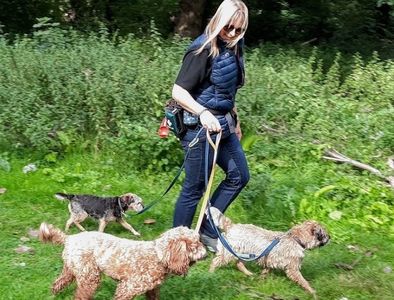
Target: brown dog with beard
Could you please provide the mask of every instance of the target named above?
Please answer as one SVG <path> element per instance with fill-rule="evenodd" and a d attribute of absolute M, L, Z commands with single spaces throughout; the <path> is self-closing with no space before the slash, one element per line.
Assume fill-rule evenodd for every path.
<path fill-rule="evenodd" d="M 217 208 L 211 207 L 210 209 L 213 222 L 223 233 L 223 235 L 236 253 L 253 254 L 260 255 L 261 252 L 269 246 L 274 239 L 279 238 L 279 242 L 269 253 L 256 261 L 263 269 L 261 275 L 264 276 L 272 269 L 279 269 L 284 270 L 287 276 L 306 290 L 315 296 L 315 291 L 308 282 L 302 275 L 300 271 L 305 250 L 308 250 L 328 244 L 330 238 L 328 234 L 318 222 L 314 221 L 307 221 L 293 227 L 288 232 L 271 231 L 249 224 L 233 224 L 231 220 L 220 212 Z M 218 267 L 226 265 L 230 262 L 238 260 L 237 265 L 238 269 L 247 275 L 253 274 L 247 269 L 243 263 L 234 256 L 219 242 L 217 248 L 216 256 L 213 260 L 210 267 L 210 272 L 213 272 Z"/>
<path fill-rule="evenodd" d="M 96 290 L 99 286 L 102 278 L 102 273 L 118 281 L 114 299 L 119 300 L 130 300 L 138 295 L 145 294 L 148 300 L 159 300 L 159 287 L 169 275 L 186 275 L 191 264 L 205 257 L 207 252 L 204 246 L 199 240 L 199 234 L 189 228 L 180 226 L 166 231 L 157 239 L 150 241 L 136 241 L 117 237 L 99 232 L 84 232 L 72 235 L 67 235 L 59 229 L 49 224 L 41 223 L 39 235 L 41 241 L 64 245 L 62 257 L 64 262 L 62 273 L 53 284 L 52 291 L 55 295 L 76 280 L 77 288 L 74 298 L 80 300 L 92 299 Z"/>

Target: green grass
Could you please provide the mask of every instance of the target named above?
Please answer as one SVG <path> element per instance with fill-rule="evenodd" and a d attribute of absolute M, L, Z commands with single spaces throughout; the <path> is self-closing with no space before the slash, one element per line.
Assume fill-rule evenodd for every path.
<path fill-rule="evenodd" d="M 55 298 L 50 292 L 50 286 L 60 272 L 62 265 L 61 255 L 62 247 L 49 244 L 43 244 L 33 238 L 23 243 L 20 238 L 28 235 L 29 228 L 37 229 L 41 222 L 46 221 L 63 229 L 68 216 L 67 205 L 53 197 L 54 193 L 60 191 L 80 193 L 94 193 L 100 195 L 115 195 L 130 191 L 137 193 L 148 203 L 159 197 L 176 173 L 137 174 L 131 166 L 118 163 L 116 158 L 110 156 L 76 153 L 67 155 L 64 159 L 53 162 L 38 161 L 38 172 L 22 174 L 23 166 L 34 161 L 34 157 L 10 158 L 11 171 L 7 172 L 0 168 L 0 187 L 7 187 L 7 192 L 0 196 L 0 250 L 0 299 L 71 299 L 76 285 L 71 286 Z M 364 231 L 345 222 L 334 222 L 330 220 L 321 220 L 334 232 L 342 232 L 339 239 L 334 233 L 331 242 L 325 247 L 307 253 L 302 269 L 303 275 L 318 292 L 319 299 L 391 299 L 394 288 L 394 272 L 384 273 L 384 267 L 394 268 L 394 237 L 386 234 L 383 225 L 372 232 Z M 171 277 L 161 286 L 161 299 L 313 299 L 298 286 L 286 278 L 282 272 L 276 270 L 265 279 L 260 279 L 258 267 L 250 262 L 247 266 L 257 275 L 247 278 L 232 265 L 219 269 L 213 274 L 208 272 L 209 265 L 214 255 L 210 254 L 206 259 L 193 266 L 187 277 Z M 173 206 L 180 187 L 178 183 L 164 200 L 142 215 L 132 217 L 129 221 L 142 235 L 142 239 L 153 239 L 162 232 L 171 227 Z M 233 220 L 258 224 L 267 216 L 255 211 L 249 213 L 241 196 L 228 211 Z M 114 293 L 116 284 L 111 278 L 105 278 L 94 299 L 110 299 Z M 119 225 L 111 223 L 105 231 L 123 238 L 134 238 Z M 362 257 L 351 272 L 335 267 L 336 263 L 350 263 Z M 23 244 L 33 248 L 35 254 L 17 254 L 14 249 Z M 96 230 L 98 225 L 93 221 L 85 221 L 84 226 L 89 230 Z M 152 225 L 143 225 L 145 218 L 156 218 L 156 223 Z M 270 228 L 274 229 L 280 220 L 269 220 Z M 356 250 L 348 249 L 349 245 L 357 246 Z M 71 233 L 78 233 L 77 229 L 72 227 Z"/>

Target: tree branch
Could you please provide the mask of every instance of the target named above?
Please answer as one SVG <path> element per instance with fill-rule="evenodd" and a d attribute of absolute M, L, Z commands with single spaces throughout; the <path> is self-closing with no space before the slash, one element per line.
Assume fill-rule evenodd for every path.
<path fill-rule="evenodd" d="M 347 163 L 357 168 L 368 171 L 379 177 L 389 183 L 389 184 L 393 189 L 394 187 L 394 176 L 389 176 L 387 177 L 382 174 L 382 172 L 375 168 L 371 166 L 352 159 L 340 153 L 334 149 L 327 149 L 324 154 L 323 158 L 329 160 L 342 163 Z"/>

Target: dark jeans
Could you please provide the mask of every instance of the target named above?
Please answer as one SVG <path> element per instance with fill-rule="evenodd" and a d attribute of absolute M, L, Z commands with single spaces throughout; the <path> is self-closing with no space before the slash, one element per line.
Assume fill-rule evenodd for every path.
<path fill-rule="evenodd" d="M 226 174 L 225 178 L 220 184 L 214 192 L 211 199 L 211 205 L 224 212 L 227 208 L 249 181 L 249 172 L 244 152 L 238 139 L 235 133 L 231 133 L 227 132 L 221 140 L 219 146 L 217 158 L 217 163 Z M 185 178 L 181 192 L 176 204 L 173 223 L 174 227 L 183 225 L 190 227 L 199 201 L 205 190 L 205 155 L 206 133 L 204 129 L 200 135 L 199 142 L 193 146 L 185 163 Z M 218 237 L 216 234 L 205 217 L 199 232 L 214 238 Z M 194 130 L 189 130 L 181 142 L 186 154 L 190 141 L 196 136 L 198 129 Z M 212 168 L 213 150 L 210 145 L 209 158 L 209 173 Z M 212 137 L 215 142 L 216 135 Z"/>

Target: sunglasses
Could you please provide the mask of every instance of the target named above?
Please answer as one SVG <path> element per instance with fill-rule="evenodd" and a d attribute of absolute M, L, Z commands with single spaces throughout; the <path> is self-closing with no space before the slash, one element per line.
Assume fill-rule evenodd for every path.
<path fill-rule="evenodd" d="M 235 30 L 235 34 L 238 35 L 242 33 L 243 32 L 243 28 L 236 28 L 232 25 L 227 25 L 222 28 L 228 33 L 233 32 L 231 31 Z"/>

